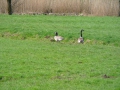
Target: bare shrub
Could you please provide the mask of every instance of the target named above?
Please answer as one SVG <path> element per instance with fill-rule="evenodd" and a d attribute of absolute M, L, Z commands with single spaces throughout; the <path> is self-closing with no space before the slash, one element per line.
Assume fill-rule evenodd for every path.
<path fill-rule="evenodd" d="M 80 15 L 78 14 L 84 15 L 88 15 L 105 16 L 118 16 L 120 11 L 119 6 L 119 0 L 12 0 L 12 5 L 13 13 L 31 14 L 38 14 L 45 13 L 43 14 L 56 13 L 61 13 L 59 14 L 66 13 L 64 14 L 68 13 L 71 13 L 77 15 L 75 14 Z M 7 4 L 6 1 L 8 0 L 0 0 L 0 13 L 6 13 L 7 8 Z"/>

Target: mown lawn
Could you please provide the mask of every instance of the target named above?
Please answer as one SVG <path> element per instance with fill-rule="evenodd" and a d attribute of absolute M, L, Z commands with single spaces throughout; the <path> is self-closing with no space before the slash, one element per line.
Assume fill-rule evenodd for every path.
<path fill-rule="evenodd" d="M 37 15 L 33 16 L 27 15 L 15 15 L 11 16 L 5 15 L 0 15 L 0 36 L 4 37 L 8 37 L 20 39 L 33 38 L 38 38 L 36 39 L 47 37 L 53 37 L 55 31 L 58 31 L 59 35 L 62 35 L 65 39 L 64 41 L 74 42 L 75 41 L 76 43 L 76 39 L 80 36 L 80 30 L 82 29 L 86 30 L 85 31 L 83 35 L 85 39 L 85 41 L 91 40 L 91 43 L 96 42 L 98 42 L 104 44 L 111 44 L 116 46 L 120 46 L 120 35 L 119 37 L 120 29 L 120 21 L 119 17 L 88 17 L 70 16 L 51 16 Z"/>
<path fill-rule="evenodd" d="M 46 16 L 42 15 L 38 16 L 32 16 L 26 15 L 20 16 L 15 15 L 11 16 L 5 15 L 0 15 L 0 90 L 58 90 L 120 90 L 120 64 L 120 34 L 119 36 L 120 30 L 120 19 L 117 17 L 88 17 L 66 16 Z M 61 42 L 51 42 L 51 38 L 53 38 L 55 31 L 58 31 L 60 35 L 62 35 L 65 39 Z M 85 40 L 85 44 L 77 44 L 77 38 L 79 37 L 79 33 L 81 29 L 85 30 L 83 34 Z"/>

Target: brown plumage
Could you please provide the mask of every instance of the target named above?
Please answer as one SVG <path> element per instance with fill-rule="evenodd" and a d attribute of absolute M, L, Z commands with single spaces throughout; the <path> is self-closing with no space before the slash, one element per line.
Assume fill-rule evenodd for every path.
<path fill-rule="evenodd" d="M 81 35 L 79 39 L 78 37 L 78 43 L 84 43 L 84 40 L 82 36 L 82 33 L 84 30 L 79 31 L 81 32 Z"/>
<path fill-rule="evenodd" d="M 63 38 L 62 36 L 58 36 L 58 34 L 59 33 L 55 32 L 54 40 L 56 41 L 60 41 L 64 39 Z"/>

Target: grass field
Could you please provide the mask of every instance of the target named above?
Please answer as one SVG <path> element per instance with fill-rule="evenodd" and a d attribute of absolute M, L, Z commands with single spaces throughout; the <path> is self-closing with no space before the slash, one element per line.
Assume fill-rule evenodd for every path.
<path fill-rule="evenodd" d="M 10 16 L 6 15 L 0 15 L 0 90 L 58 90 L 120 90 L 120 34 L 119 36 L 120 30 L 120 21 L 119 17 L 88 17 L 66 16 L 47 16 L 41 15 L 32 16 L 26 15 L 20 16 L 14 15 Z M 56 32 L 57 30 L 59 34 L 65 38 L 62 42 L 53 42 L 49 41 L 53 38 L 55 30 Z M 85 39 L 85 44 L 77 44 L 77 39 L 80 33 L 79 33 L 81 29 L 84 29 L 83 35 Z"/>

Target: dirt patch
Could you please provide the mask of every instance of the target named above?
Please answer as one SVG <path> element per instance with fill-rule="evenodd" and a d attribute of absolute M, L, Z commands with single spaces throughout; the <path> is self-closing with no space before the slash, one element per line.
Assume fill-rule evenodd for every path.
<path fill-rule="evenodd" d="M 102 77 L 106 79 L 106 78 L 110 78 L 111 77 L 105 74 L 102 76 Z"/>

